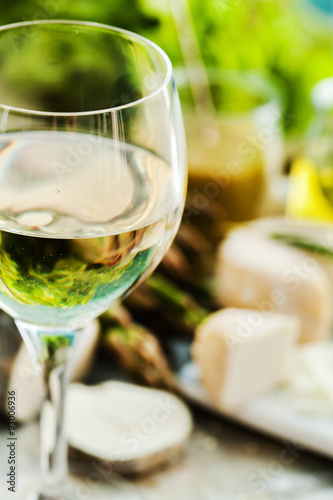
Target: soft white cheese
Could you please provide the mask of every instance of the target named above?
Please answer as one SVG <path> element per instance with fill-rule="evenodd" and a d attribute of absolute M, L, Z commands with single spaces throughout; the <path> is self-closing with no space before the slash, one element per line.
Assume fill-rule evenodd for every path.
<path fill-rule="evenodd" d="M 216 280 L 217 298 L 220 304 L 225 306 L 254 309 L 298 315 L 302 323 L 300 342 L 308 342 L 327 339 L 332 323 L 332 288 L 328 276 L 321 263 L 310 254 L 301 250 L 272 239 L 261 230 L 254 227 L 243 227 L 232 232 L 221 245 L 218 252 L 218 260 L 216 272 Z"/>
<path fill-rule="evenodd" d="M 290 368 L 286 377 L 284 390 L 279 393 L 279 397 L 291 408 L 297 413 L 312 415 L 333 416 L 333 341 L 325 343 L 307 344 L 299 347 L 293 352 L 290 362 Z"/>
<path fill-rule="evenodd" d="M 253 398 L 262 394 L 276 387 L 284 378 L 286 371 L 286 363 L 292 347 L 297 342 L 300 329 L 300 323 L 297 317 L 274 313 L 269 313 L 253 310 L 230 308 L 226 308 L 209 316 L 197 330 L 193 347 L 193 356 L 200 369 L 202 382 L 215 403 L 219 408 L 225 411 L 233 411 Z"/>

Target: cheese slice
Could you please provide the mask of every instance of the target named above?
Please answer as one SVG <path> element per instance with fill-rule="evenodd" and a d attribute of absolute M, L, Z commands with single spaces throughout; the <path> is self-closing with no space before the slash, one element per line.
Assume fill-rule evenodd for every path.
<path fill-rule="evenodd" d="M 221 245 L 218 251 L 216 278 L 217 299 L 220 304 L 226 306 L 254 309 L 298 315 L 302 323 L 300 341 L 307 342 L 327 339 L 332 325 L 332 289 L 329 278 L 321 263 L 311 255 L 304 251 L 287 245 L 271 238 L 260 229 L 255 227 L 242 227 L 232 232 Z"/>
<path fill-rule="evenodd" d="M 231 412 L 240 407 L 253 398 L 262 394 L 276 387 L 283 379 L 287 373 L 288 356 L 292 348 L 297 342 L 300 329 L 300 323 L 298 317 L 274 313 L 270 313 L 254 310 L 227 308 L 210 315 L 200 326 L 197 330 L 192 350 L 193 357 L 200 369 L 202 383 L 217 406 L 224 411 Z"/>

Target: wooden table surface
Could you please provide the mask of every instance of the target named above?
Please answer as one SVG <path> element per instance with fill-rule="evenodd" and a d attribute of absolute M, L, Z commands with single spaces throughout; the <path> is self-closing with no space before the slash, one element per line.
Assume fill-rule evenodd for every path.
<path fill-rule="evenodd" d="M 103 498 L 111 500 L 271 500 L 333 500 L 333 465 L 331 461 L 303 452 L 291 446 L 274 441 L 194 408 L 195 428 L 186 455 L 170 466 L 149 476 L 87 488 L 78 500 L 91 500 Z M 0 436 L 0 496 L 1 500 L 26 500 L 23 485 L 25 479 L 31 477 L 30 470 L 38 471 L 38 425 L 36 422 L 20 428 L 17 434 L 18 440 L 18 480 L 19 490 L 16 494 L 9 493 L 5 487 L 6 457 L 5 447 L 6 429 L 2 426 Z"/>

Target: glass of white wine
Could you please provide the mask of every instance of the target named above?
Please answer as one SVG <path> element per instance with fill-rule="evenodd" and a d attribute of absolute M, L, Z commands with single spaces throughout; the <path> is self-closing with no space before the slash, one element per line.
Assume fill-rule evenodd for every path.
<path fill-rule="evenodd" d="M 0 35 L 0 307 L 13 317 L 31 354 L 42 369 L 45 383 L 45 399 L 41 415 L 41 442 L 42 486 L 32 498 L 40 500 L 62 500 L 67 498 L 65 491 L 67 472 L 66 447 L 63 428 L 64 398 L 70 371 L 73 346 L 80 338 L 80 331 L 88 322 L 119 301 L 152 272 L 172 242 L 181 219 L 186 189 L 185 143 L 181 113 L 170 61 L 163 51 L 146 39 L 123 30 L 93 23 L 65 21 L 36 21 L 1 27 Z"/>

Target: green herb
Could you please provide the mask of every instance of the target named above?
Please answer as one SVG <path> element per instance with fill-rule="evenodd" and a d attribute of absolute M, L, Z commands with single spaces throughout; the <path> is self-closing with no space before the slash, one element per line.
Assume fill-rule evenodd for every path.
<path fill-rule="evenodd" d="M 270 235 L 273 239 L 278 240 L 289 245 L 309 251 L 324 255 L 326 256 L 333 257 L 333 248 L 328 247 L 318 243 L 314 241 L 307 237 L 294 235 L 277 233 L 274 233 Z"/>

